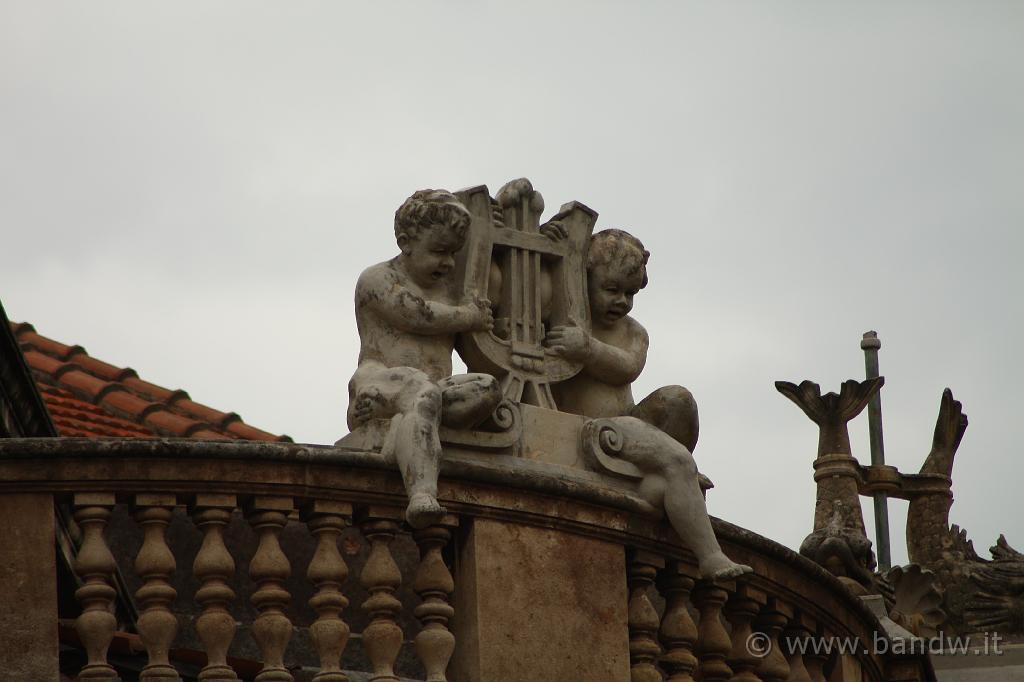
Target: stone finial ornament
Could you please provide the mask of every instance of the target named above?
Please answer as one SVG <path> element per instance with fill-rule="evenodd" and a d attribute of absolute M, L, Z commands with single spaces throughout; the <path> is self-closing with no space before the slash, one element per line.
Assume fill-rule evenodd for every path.
<path fill-rule="evenodd" d="M 867 405 L 874 393 L 880 389 L 884 383 L 884 376 L 863 381 L 848 380 L 843 383 L 839 394 L 832 392 L 822 395 L 818 384 L 808 380 L 802 381 L 799 385 L 783 381 L 774 382 L 776 389 L 796 404 L 819 428 L 818 458 L 828 454 L 851 454 L 851 449 L 847 423 L 860 414 Z"/>
<path fill-rule="evenodd" d="M 935 573 L 944 593 L 944 605 L 951 629 L 963 632 L 997 631 L 1001 633 L 1024 633 L 1024 556 L 1012 548 L 1002 535 L 990 550 L 992 561 L 978 556 L 965 530 L 948 522 L 953 499 L 951 479 L 954 459 L 969 422 L 961 406 L 948 388 L 943 392 L 933 437 L 932 447 L 917 476 L 928 483 L 911 495 L 907 521 L 907 543 L 910 559 Z"/>
<path fill-rule="evenodd" d="M 867 539 L 859 499 L 857 460 L 852 455 L 847 423 L 858 415 L 867 405 L 872 396 L 884 384 L 884 376 L 860 382 L 852 380 L 845 381 L 839 394 L 832 392 L 822 395 L 818 384 L 805 380 L 798 385 L 783 381 L 775 382 L 777 390 L 796 404 L 820 429 L 815 471 L 817 494 L 813 529 L 818 532 L 832 522 L 835 511 L 834 501 L 842 501 L 842 527 L 852 529 Z"/>

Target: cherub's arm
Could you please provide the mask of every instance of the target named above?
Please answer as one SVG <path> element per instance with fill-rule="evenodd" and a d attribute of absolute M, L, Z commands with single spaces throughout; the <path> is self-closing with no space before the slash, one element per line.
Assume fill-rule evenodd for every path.
<path fill-rule="evenodd" d="M 545 339 L 545 344 L 557 353 L 571 360 L 584 363 L 583 371 L 604 383 L 619 385 L 631 383 L 638 378 L 645 365 L 649 341 L 646 330 L 638 323 L 628 319 L 628 341 L 623 348 L 596 339 L 579 326 L 559 326 L 552 329 Z"/>
<path fill-rule="evenodd" d="M 646 331 L 638 324 L 632 324 L 630 330 L 629 341 L 626 347 L 617 347 L 591 337 L 588 357 L 584 361 L 584 372 L 605 383 L 619 385 L 632 383 L 639 377 L 645 365 L 649 341 Z"/>
<path fill-rule="evenodd" d="M 375 277 L 363 277 L 357 285 L 356 294 L 357 308 L 364 307 L 379 316 L 383 322 L 402 331 L 425 335 L 443 334 L 490 329 L 494 324 L 488 301 L 477 300 L 466 306 L 456 306 L 423 298 L 394 281 L 381 281 Z"/>

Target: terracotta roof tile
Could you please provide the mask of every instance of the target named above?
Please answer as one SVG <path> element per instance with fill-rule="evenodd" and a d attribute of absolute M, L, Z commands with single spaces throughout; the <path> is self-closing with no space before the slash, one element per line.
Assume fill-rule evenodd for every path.
<path fill-rule="evenodd" d="M 100 408 L 77 398 L 67 390 L 41 383 L 39 388 L 49 411 L 62 436 L 124 437 L 155 437 L 159 434 L 141 425 L 110 415 Z"/>
<path fill-rule="evenodd" d="M 50 357 L 36 351 L 24 351 L 23 355 L 28 365 L 32 369 L 45 374 L 53 375 L 65 365 L 60 360 Z"/>
<path fill-rule="evenodd" d="M 239 421 L 228 423 L 225 430 L 238 438 L 246 440 L 274 440 L 274 435 L 261 430 Z"/>
<path fill-rule="evenodd" d="M 206 439 L 234 439 L 291 441 L 290 437 L 271 434 L 244 423 L 236 413 L 220 411 L 192 400 L 187 392 L 179 389 L 172 390 L 140 379 L 134 369 L 118 367 L 92 357 L 81 346 L 64 344 L 38 334 L 29 323 L 10 324 L 61 436 L 108 437 L 186 437 Z"/>
<path fill-rule="evenodd" d="M 182 395 L 188 397 L 187 393 L 179 389 L 173 390 L 162 387 L 140 379 L 135 374 L 134 376 L 126 378 L 121 382 L 134 391 L 146 395 L 156 400 L 163 401 L 167 401 Z"/>
<path fill-rule="evenodd" d="M 62 370 L 71 367 L 69 371 L 59 371 L 55 376 L 61 386 L 68 388 L 91 401 L 96 401 L 111 390 L 111 383 L 87 373 L 72 365 L 65 365 Z"/>

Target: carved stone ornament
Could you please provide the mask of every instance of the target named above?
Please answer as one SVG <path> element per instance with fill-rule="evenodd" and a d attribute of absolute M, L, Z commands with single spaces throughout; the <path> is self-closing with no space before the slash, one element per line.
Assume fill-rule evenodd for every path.
<path fill-rule="evenodd" d="M 525 177 L 505 184 L 492 200 L 485 185 L 455 192 L 472 216 L 465 246 L 457 255 L 455 283 L 461 283 L 463 297 L 489 299 L 495 308 L 494 329 L 460 334 L 456 347 L 468 366 L 479 372 L 487 372 L 500 380 L 505 399 L 557 410 L 550 384 L 570 378 L 580 371 L 582 364 L 562 358 L 542 345 L 546 328 L 562 324 L 589 327 L 589 311 L 585 287 L 585 253 L 598 214 L 579 202 L 566 203 L 550 222 L 558 222 L 566 229 L 566 238 L 554 240 L 540 233 L 540 217 L 544 207 L 544 200 Z"/>
<path fill-rule="evenodd" d="M 936 636 L 947 619 L 945 613 L 941 607 L 943 598 L 934 573 L 916 564 L 894 567 L 884 575 L 884 583 L 892 592 L 886 595 L 889 608 L 889 617 L 899 625 L 919 637 L 929 638 Z"/>

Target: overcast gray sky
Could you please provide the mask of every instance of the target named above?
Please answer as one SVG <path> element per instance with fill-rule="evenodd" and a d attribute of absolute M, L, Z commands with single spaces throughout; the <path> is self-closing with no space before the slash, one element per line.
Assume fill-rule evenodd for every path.
<path fill-rule="evenodd" d="M 702 428 L 695 458 L 716 484 L 709 511 L 795 548 L 811 529 L 816 428 L 773 387 L 773 380 L 814 379 L 827 391 L 863 374 L 862 331 L 880 331 L 886 456 L 903 471 L 917 471 L 927 451 L 942 389 L 950 386 L 971 417 L 954 472 L 953 521 L 966 527 L 982 553 L 1001 531 L 1024 550 L 1024 515 L 1019 513 L 1024 257 L 1024 2 L 292 2 L 18 2 L 0 1 L 0 295 L 11 317 L 114 364 L 133 366 L 149 381 L 188 390 L 193 398 L 300 441 L 331 443 L 344 433 L 345 386 L 358 354 L 351 293 L 360 269 L 394 255 L 392 212 L 414 189 L 487 184 L 493 191 L 512 177 L 529 176 L 552 208 L 575 198 L 600 212 L 599 225 L 633 231 L 651 251 L 650 286 L 638 296 L 634 314 L 651 332 L 651 354 L 636 397 L 667 383 L 683 383 L 700 401 Z M 902 560 L 905 504 L 893 503 L 894 555 Z M 866 416 L 853 424 L 854 454 L 868 462 Z"/>

